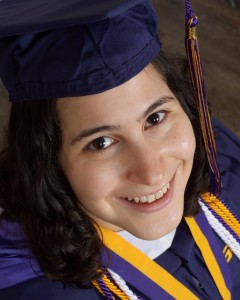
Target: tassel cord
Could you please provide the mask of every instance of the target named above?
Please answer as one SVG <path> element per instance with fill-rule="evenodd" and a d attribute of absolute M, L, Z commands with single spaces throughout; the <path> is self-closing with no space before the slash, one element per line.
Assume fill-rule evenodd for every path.
<path fill-rule="evenodd" d="M 200 117 L 200 121 L 204 142 L 208 161 L 210 177 L 211 189 L 211 193 L 217 196 L 219 196 L 221 189 L 221 179 L 217 161 L 217 154 L 215 141 L 211 123 L 210 115 L 206 98 L 205 88 L 201 61 L 196 33 L 196 25 L 198 21 L 197 17 L 194 14 L 186 23 L 186 49 L 190 70 L 191 77 L 194 89 L 198 102 L 198 106 Z M 193 14 L 191 10 L 190 6 L 186 7 L 186 15 Z M 186 1 L 187 5 L 191 5 L 189 1 Z"/>

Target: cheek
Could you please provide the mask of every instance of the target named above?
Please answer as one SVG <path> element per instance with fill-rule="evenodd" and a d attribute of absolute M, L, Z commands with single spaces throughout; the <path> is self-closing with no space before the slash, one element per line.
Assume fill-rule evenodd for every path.
<path fill-rule="evenodd" d="M 112 168 L 101 163 L 97 162 L 89 163 L 91 162 L 86 162 L 79 164 L 69 164 L 67 168 L 65 169 L 65 173 L 70 184 L 76 195 L 80 199 L 98 199 L 104 197 L 104 195 L 108 193 L 112 187 L 115 181 L 115 177 L 116 175 L 113 171 L 113 169 L 117 170 L 117 168 Z"/>
<path fill-rule="evenodd" d="M 179 144 L 179 149 L 182 156 L 184 160 L 190 160 L 192 161 L 193 159 L 196 147 L 196 143 L 194 134 L 192 133 L 194 132 L 189 132 L 189 134 L 184 138 L 180 139 Z"/>
<path fill-rule="evenodd" d="M 174 127 L 176 128 L 174 135 L 173 151 L 175 151 L 175 155 L 180 159 L 184 161 L 188 161 L 192 162 L 193 160 L 194 155 L 196 146 L 196 142 L 192 126 L 190 122 L 191 121 L 186 120 L 186 122 L 184 122 L 179 126 Z"/>

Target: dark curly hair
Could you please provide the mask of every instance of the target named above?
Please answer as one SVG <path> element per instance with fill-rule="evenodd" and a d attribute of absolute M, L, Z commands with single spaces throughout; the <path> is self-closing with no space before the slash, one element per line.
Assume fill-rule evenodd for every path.
<path fill-rule="evenodd" d="M 101 266 L 100 251 L 102 244 L 101 239 L 97 232 L 96 225 L 81 209 L 72 189 L 62 171 L 59 164 L 58 157 L 62 142 L 60 126 L 56 112 L 56 100 L 38 100 L 27 102 L 13 103 L 11 111 L 8 129 L 6 133 L 5 146 L 0 155 L 0 206 L 4 209 L 2 217 L 22 224 L 28 238 L 29 246 L 47 277 L 80 287 L 84 286 L 92 280 L 98 277 Z M 182 60 L 168 59 L 161 52 L 154 60 L 152 64 L 159 72 L 177 98 L 192 123 L 196 139 L 196 149 L 193 167 L 186 189 L 184 215 L 194 215 L 198 210 L 197 196 L 209 189 L 209 180 L 206 159 L 200 127 L 199 116 L 191 85 L 186 74 L 187 63 Z"/>

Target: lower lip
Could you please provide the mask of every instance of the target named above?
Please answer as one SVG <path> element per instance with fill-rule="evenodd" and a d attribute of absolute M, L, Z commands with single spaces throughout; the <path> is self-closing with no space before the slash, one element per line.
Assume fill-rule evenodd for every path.
<path fill-rule="evenodd" d="M 126 205 L 130 208 L 135 210 L 136 211 L 147 213 L 151 213 L 162 209 L 166 207 L 171 201 L 173 194 L 173 187 L 174 179 L 172 179 L 170 183 L 170 189 L 168 189 L 166 193 L 159 199 L 151 203 L 135 203 L 134 201 L 130 201 L 123 198 L 120 198 L 121 202 L 125 205 Z"/>

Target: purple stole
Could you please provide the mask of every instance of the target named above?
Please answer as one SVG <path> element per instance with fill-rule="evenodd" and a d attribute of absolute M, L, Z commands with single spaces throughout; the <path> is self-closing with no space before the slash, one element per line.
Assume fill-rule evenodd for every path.
<path fill-rule="evenodd" d="M 110 230 L 101 227 L 103 237 L 103 241 L 107 251 L 103 249 L 102 254 L 104 265 L 108 267 L 115 272 L 120 275 L 123 279 L 149 298 L 154 300 L 162 299 L 166 300 L 179 299 L 197 300 L 198 298 L 186 287 L 163 268 L 129 243 L 117 234 Z M 188 225 L 194 239 L 201 252 L 207 267 L 223 299 L 226 300 L 231 300 L 231 278 L 227 264 L 214 234 L 203 212 L 202 212 L 193 217 L 186 217 L 185 219 Z"/>

